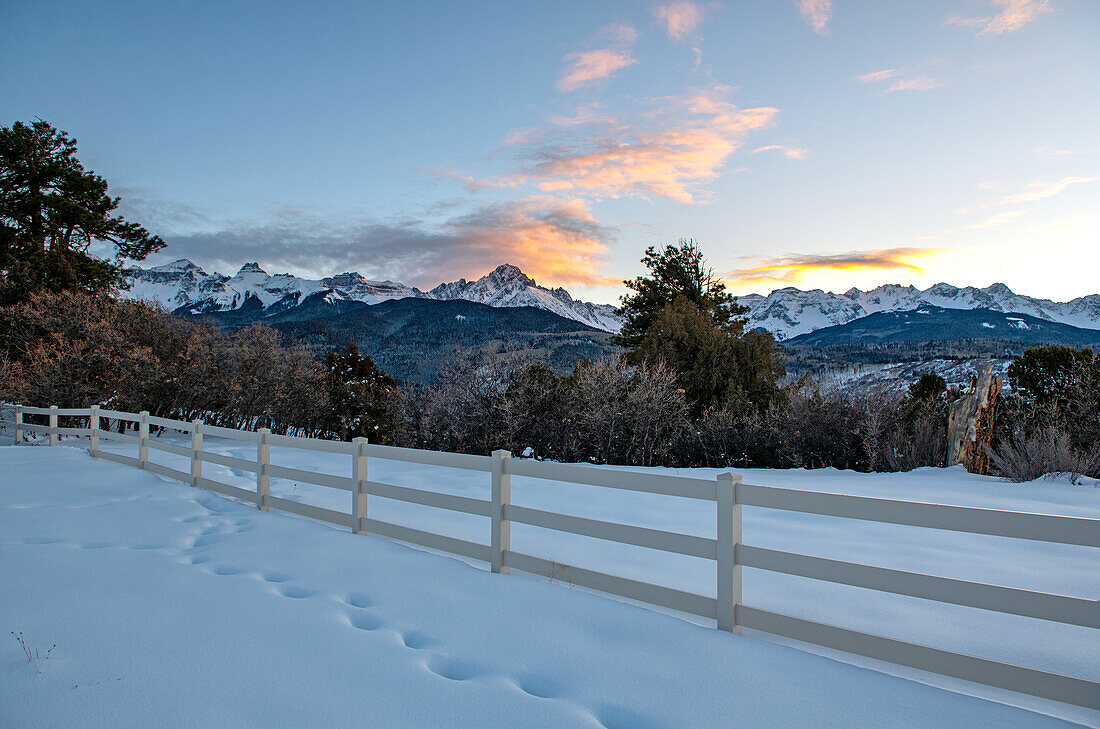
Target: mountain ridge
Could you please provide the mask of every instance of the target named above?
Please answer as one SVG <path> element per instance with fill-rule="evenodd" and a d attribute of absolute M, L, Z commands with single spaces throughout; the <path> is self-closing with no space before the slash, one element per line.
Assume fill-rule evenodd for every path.
<path fill-rule="evenodd" d="M 513 264 L 503 264 L 476 280 L 445 282 L 427 291 L 399 282 L 371 280 L 356 272 L 344 272 L 317 280 L 301 278 L 288 274 L 269 274 L 256 263 L 247 263 L 233 276 L 207 272 L 189 260 L 181 259 L 168 264 L 145 269 L 136 266 L 125 271 L 130 289 L 121 293 L 124 298 L 158 301 L 177 313 L 196 315 L 258 309 L 262 319 L 291 310 L 310 299 L 312 310 L 323 311 L 320 299 L 343 311 L 354 302 L 372 305 L 395 299 L 418 298 L 446 301 L 465 300 L 497 307 L 535 307 L 609 333 L 617 333 L 623 324 L 614 306 L 575 300 L 565 288 L 545 288 Z M 791 287 L 776 289 L 767 295 L 751 294 L 735 298 L 749 309 L 747 327 L 770 332 L 781 342 L 824 328 L 841 325 L 881 312 L 914 311 L 925 305 L 957 310 L 985 309 L 1010 314 L 1022 314 L 1079 328 L 1100 330 L 1100 294 L 1087 295 L 1063 303 L 1016 294 L 1003 282 L 980 288 L 939 283 L 923 290 L 911 285 L 887 284 L 865 291 L 854 287 L 841 294 L 816 289 L 804 290 Z"/>
<path fill-rule="evenodd" d="M 477 280 L 443 283 L 427 292 L 399 282 L 370 280 L 355 272 L 346 272 L 317 280 L 301 278 L 288 274 L 269 274 L 254 262 L 244 264 L 233 276 L 207 272 L 186 258 L 147 269 L 135 266 L 126 270 L 125 278 L 129 288 L 120 293 L 123 298 L 160 302 L 176 313 L 195 315 L 234 311 L 246 306 L 258 306 L 266 313 L 286 310 L 305 302 L 310 297 L 321 295 L 333 301 L 355 301 L 373 305 L 389 300 L 405 298 L 470 301 L 500 308 L 536 307 L 602 331 L 617 332 L 622 325 L 613 305 L 577 301 L 563 288 L 545 288 L 512 264 L 503 264 Z"/>
<path fill-rule="evenodd" d="M 818 329 L 784 341 L 785 346 L 808 345 L 818 347 L 862 345 L 879 345 L 887 343 L 992 340 L 1030 345 L 1056 344 L 1075 347 L 1100 345 L 1100 330 L 1084 328 L 1016 312 L 1001 312 L 986 308 L 966 309 L 951 309 L 922 303 L 916 310 L 880 311 L 839 325 Z"/>
<path fill-rule="evenodd" d="M 747 328 L 769 331 L 781 342 L 821 329 L 845 324 L 876 313 L 900 311 L 914 311 L 925 305 L 947 309 L 966 310 L 986 309 L 1007 314 L 1024 314 L 1040 319 L 1085 329 L 1100 329 L 1100 294 L 1092 294 L 1064 302 L 1040 299 L 1014 293 L 1006 284 L 996 283 L 984 288 L 970 287 L 956 287 L 942 282 L 923 290 L 910 286 L 888 284 L 866 291 L 853 288 L 841 295 L 817 289 L 806 291 L 790 287 L 775 290 L 766 296 L 755 294 L 737 297 L 738 303 L 749 307 Z"/>

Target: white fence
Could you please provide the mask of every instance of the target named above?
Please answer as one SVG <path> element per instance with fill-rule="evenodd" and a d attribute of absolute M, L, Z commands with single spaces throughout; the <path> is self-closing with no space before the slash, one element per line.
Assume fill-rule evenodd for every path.
<path fill-rule="evenodd" d="M 511 458 L 507 451 L 495 451 L 491 457 L 428 451 L 370 444 L 364 439 L 340 442 L 238 430 L 99 408 L 68 409 L 15 406 L 15 443 L 21 443 L 26 432 L 44 434 L 54 446 L 62 435 L 88 436 L 91 456 L 130 465 L 201 488 L 255 503 L 261 510 L 277 509 L 348 527 L 357 534 L 371 533 L 490 563 L 493 572 L 506 573 L 511 569 L 543 575 L 619 596 L 716 620 L 718 628 L 737 633 L 744 627 L 900 665 L 1093 709 L 1100 709 L 1100 682 L 963 654 L 799 618 L 743 604 L 740 569 L 747 567 L 970 607 L 1100 629 L 1100 601 L 923 574 L 746 545 L 741 542 L 742 505 L 928 528 L 1100 548 L 1100 520 L 816 492 L 741 483 L 741 476 L 721 473 L 715 481 Z M 716 502 L 717 535 L 714 539 L 539 510 L 510 504 L 511 476 L 543 479 Z M 715 561 L 717 598 L 559 563 L 510 549 L 511 522 Z M 490 473 L 491 500 L 475 499 L 373 481 L 369 477 L 368 461 L 369 457 Z M 486 545 L 373 519 L 367 510 L 370 495 L 480 516 L 489 519 L 490 539 Z M 269 481 L 274 476 L 351 492 L 351 512 L 343 512 L 270 496 Z M 329 475 L 271 464 L 271 445 L 351 455 L 351 467 L 347 476 Z M 255 491 L 204 478 L 203 463 L 212 463 L 256 473 Z M 256 461 L 203 451 L 203 434 L 256 444 Z M 191 434 L 190 449 L 149 438 L 150 425 Z M 190 458 L 190 471 L 176 470 L 148 460 L 149 448 Z M 101 439 L 138 445 L 137 458 L 100 450 Z M 100 429 L 103 417 L 133 423 L 136 435 Z M 58 427 L 59 417 L 88 418 L 88 427 Z M 49 424 L 28 424 L 24 415 L 46 416 Z"/>

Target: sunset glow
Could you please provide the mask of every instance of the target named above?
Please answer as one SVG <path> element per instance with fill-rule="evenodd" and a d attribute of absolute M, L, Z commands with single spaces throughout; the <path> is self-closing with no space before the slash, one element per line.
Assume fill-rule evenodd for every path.
<path fill-rule="evenodd" d="M 423 286 L 482 275 L 502 263 L 513 263 L 545 285 L 566 286 L 584 299 L 615 302 L 647 247 L 692 237 L 738 293 L 790 286 L 840 289 L 889 283 L 988 285 L 998 280 L 1023 293 L 1063 300 L 1100 291 L 1100 76 L 1100 5 L 1066 0 L 950 0 L 905 4 L 802 0 L 744 3 L 672 1 L 632 7 L 570 2 L 537 7 L 434 5 L 417 9 L 349 4 L 255 15 L 245 7 L 161 10 L 125 3 L 95 12 L 73 3 L 44 23 L 33 3 L 7 9 L 0 53 L 8 68 L 45 43 L 56 52 L 37 67 L 0 79 L 4 123 L 41 116 L 74 134 L 91 168 L 107 176 L 124 211 L 169 243 L 150 263 L 188 257 L 210 270 L 231 271 L 254 259 L 269 269 L 317 278 L 348 270 Z M 105 52 L 112 76 L 78 60 Z M 81 39 L 47 44 L 46 31 Z M 260 23 L 263 33 L 236 32 Z"/>

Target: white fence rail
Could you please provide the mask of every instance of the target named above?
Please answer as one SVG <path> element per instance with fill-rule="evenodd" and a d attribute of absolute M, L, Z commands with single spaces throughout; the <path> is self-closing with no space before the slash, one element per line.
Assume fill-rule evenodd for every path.
<path fill-rule="evenodd" d="M 493 572 L 506 573 L 511 569 L 542 575 L 631 599 L 716 620 L 718 628 L 737 633 L 744 627 L 943 675 L 1093 709 L 1100 709 L 1100 682 L 959 653 L 785 615 L 743 604 L 740 569 L 747 567 L 958 605 L 1100 629 L 1100 601 L 936 576 L 745 545 L 741 535 L 742 505 L 952 531 L 1100 548 L 1100 520 L 815 492 L 740 483 L 741 476 L 721 473 L 714 482 L 676 476 L 515 459 L 506 451 L 495 451 L 491 457 L 436 452 L 369 444 L 364 438 L 349 443 L 236 430 L 116 410 L 15 407 L 15 442 L 20 444 L 27 433 L 45 434 L 54 446 L 62 435 L 88 436 L 91 456 L 129 465 L 256 504 L 344 526 L 360 534 L 371 533 L 490 563 Z M 716 539 L 539 510 L 511 504 L 511 476 L 543 479 L 716 502 Z M 560 563 L 510 549 L 511 522 L 715 561 L 716 598 Z M 367 476 L 370 457 L 491 473 L 491 500 L 481 500 L 378 482 Z M 381 521 L 368 516 L 368 495 L 489 518 L 490 539 L 487 545 Z M 270 478 L 287 478 L 353 493 L 349 513 L 270 496 Z M 271 464 L 271 445 L 351 455 L 349 476 L 336 476 Z M 256 461 L 204 451 L 203 434 L 256 443 Z M 255 491 L 219 482 L 202 475 L 203 462 L 256 473 Z M 191 434 L 191 448 L 160 442 L 149 437 L 149 425 Z M 191 459 L 187 472 L 148 461 L 149 448 Z M 100 450 L 100 438 L 138 445 L 137 458 Z M 103 417 L 135 424 L 137 436 L 100 429 Z M 58 427 L 58 417 L 89 419 L 87 427 Z M 48 424 L 27 423 L 26 416 L 47 416 Z"/>

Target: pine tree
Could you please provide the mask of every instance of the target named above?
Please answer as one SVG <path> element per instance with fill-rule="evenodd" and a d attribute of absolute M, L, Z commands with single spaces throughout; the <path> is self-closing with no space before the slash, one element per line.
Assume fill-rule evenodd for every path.
<path fill-rule="evenodd" d="M 401 393 L 393 379 L 375 365 L 369 356 L 361 355 L 356 346 L 352 345 L 342 354 L 331 350 L 327 356 L 325 377 L 329 400 L 332 428 L 341 439 L 348 440 L 357 437 L 366 437 L 377 443 L 387 442 L 393 434 L 400 414 Z"/>
<path fill-rule="evenodd" d="M 743 330 L 743 316 L 748 310 L 736 304 L 734 297 L 726 292 L 725 285 L 707 264 L 699 247 L 693 240 L 680 239 L 678 245 L 668 245 L 659 251 L 651 245 L 642 260 L 650 274 L 623 283 L 636 293 L 623 296 L 619 313 L 624 319 L 622 330 L 614 341 L 629 349 L 636 349 L 663 309 L 681 296 L 708 314 L 717 326 L 735 335 Z"/>
<path fill-rule="evenodd" d="M 29 125 L 17 121 L 10 127 L 0 127 L 0 304 L 21 300 L 32 290 L 101 292 L 121 283 L 121 258 L 140 260 L 164 246 L 163 240 L 139 225 L 113 214 L 121 199 L 109 196 L 107 180 L 84 168 L 76 156 L 76 140 L 40 119 Z M 88 249 L 97 242 L 113 246 L 116 256 L 112 262 L 92 256 Z"/>

